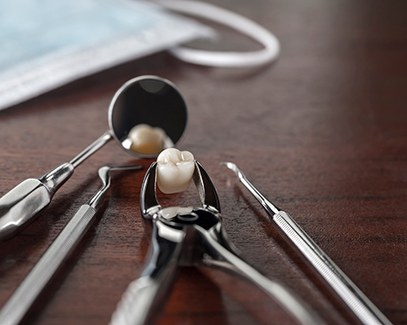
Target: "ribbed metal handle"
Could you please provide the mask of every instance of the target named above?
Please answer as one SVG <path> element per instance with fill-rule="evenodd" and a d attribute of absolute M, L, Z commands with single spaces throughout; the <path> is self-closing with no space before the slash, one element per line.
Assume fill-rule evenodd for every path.
<path fill-rule="evenodd" d="M 315 268 L 322 277 L 324 278 L 337 294 L 364 324 L 392 324 L 381 312 L 345 274 L 340 269 L 304 231 L 287 213 L 280 211 L 273 216 L 273 220 L 285 234 Z"/>
<path fill-rule="evenodd" d="M 87 204 L 82 206 L 44 254 L 39 261 L 20 285 L 11 297 L 0 311 L 0 324 L 5 325 L 15 325 L 19 323 L 37 297 L 58 269 L 76 246 L 88 228 L 92 223 L 96 210 Z"/>

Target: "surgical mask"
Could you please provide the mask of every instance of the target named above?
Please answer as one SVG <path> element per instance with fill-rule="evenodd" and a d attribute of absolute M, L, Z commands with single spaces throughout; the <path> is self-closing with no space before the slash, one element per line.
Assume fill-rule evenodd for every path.
<path fill-rule="evenodd" d="M 0 14 L 0 40 L 2 47 L 0 54 L 0 110 L 19 103 L 74 80 L 116 65 L 167 49 L 175 56 L 190 63 L 224 67 L 237 66 L 251 66 L 267 63 L 276 57 L 279 51 L 278 41 L 267 31 L 245 18 L 208 4 L 192 1 L 165 1 L 154 4 L 141 1 L 119 0 L 83 0 L 79 1 L 61 0 L 18 0 L 14 1 L 0 0 L 2 10 Z M 195 21 L 171 13 L 163 7 L 191 15 L 207 18 L 229 26 L 253 38 L 263 44 L 266 49 L 250 53 L 214 53 L 177 47 L 193 39 L 213 37 L 217 34 L 211 29 Z"/>

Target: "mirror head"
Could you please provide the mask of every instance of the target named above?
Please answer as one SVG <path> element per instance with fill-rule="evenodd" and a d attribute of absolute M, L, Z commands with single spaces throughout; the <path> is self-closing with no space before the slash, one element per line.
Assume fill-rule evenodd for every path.
<path fill-rule="evenodd" d="M 157 156 L 162 149 L 174 146 L 181 137 L 186 127 L 187 119 L 187 108 L 184 100 L 181 94 L 171 82 L 165 79 L 154 76 L 140 76 L 126 82 L 115 94 L 111 102 L 109 109 L 109 125 L 112 132 L 113 136 L 128 153 L 137 156 Z"/>

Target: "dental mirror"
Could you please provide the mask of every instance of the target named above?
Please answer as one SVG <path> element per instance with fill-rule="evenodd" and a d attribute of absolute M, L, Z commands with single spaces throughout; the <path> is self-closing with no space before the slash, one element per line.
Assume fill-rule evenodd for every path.
<path fill-rule="evenodd" d="M 125 150 L 129 151 L 132 155 L 148 155 L 156 156 L 162 149 L 173 146 L 183 134 L 187 120 L 186 107 L 182 97 L 173 84 L 166 80 L 155 77 L 144 77 L 131 80 L 126 83 L 118 90 L 113 98 L 109 108 L 109 125 L 115 140 L 119 142 Z M 141 142 L 151 142 L 150 146 L 144 143 L 133 143 L 138 141 Z M 153 143 L 154 141 L 163 140 L 163 143 Z M 140 107 L 145 109 L 134 109 Z"/>
<path fill-rule="evenodd" d="M 185 129 L 187 121 L 187 109 L 183 97 L 170 81 L 156 76 L 140 76 L 125 83 L 115 94 L 110 104 L 108 114 L 109 130 L 76 156 L 70 161 L 61 165 L 37 179 L 31 178 L 24 181 L 0 198 L 0 239 L 8 237 L 16 231 L 24 224 L 31 220 L 44 208 L 49 204 L 54 194 L 70 177 L 78 166 L 112 139 L 116 140 L 123 149 L 130 154 L 137 157 L 151 157 L 157 155 L 162 149 L 173 146 L 181 137 Z"/>

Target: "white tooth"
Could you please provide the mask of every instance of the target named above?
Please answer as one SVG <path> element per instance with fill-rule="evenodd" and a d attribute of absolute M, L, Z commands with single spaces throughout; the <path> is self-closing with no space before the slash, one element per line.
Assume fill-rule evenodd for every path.
<path fill-rule="evenodd" d="M 136 152 L 146 154 L 157 154 L 163 149 L 166 136 L 165 131 L 158 127 L 152 127 L 146 124 L 139 124 L 132 128 L 129 133 L 128 137 L 123 143 L 126 147 Z"/>
<path fill-rule="evenodd" d="M 168 194 L 177 193 L 186 190 L 192 178 L 195 167 L 194 156 L 189 151 L 180 151 L 174 148 L 170 148 L 161 152 L 157 159 L 157 184 L 162 193 Z"/>

